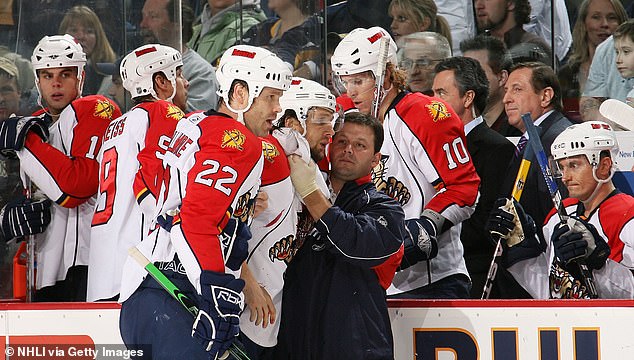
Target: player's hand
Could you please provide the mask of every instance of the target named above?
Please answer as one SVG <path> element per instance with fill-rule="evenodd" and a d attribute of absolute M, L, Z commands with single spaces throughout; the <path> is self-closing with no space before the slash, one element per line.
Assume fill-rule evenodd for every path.
<path fill-rule="evenodd" d="M 255 218 L 257 217 L 268 208 L 268 201 L 269 197 L 267 193 L 264 191 L 260 190 L 257 195 L 255 205 L 254 213 L 253 217 Z"/>
<path fill-rule="evenodd" d="M 25 140 L 28 132 L 33 131 L 45 141 L 47 140 L 49 135 L 48 128 L 45 120 L 39 117 L 27 116 L 29 117 L 16 116 L 12 116 L 0 123 L 0 150 L 9 152 L 21 150 L 24 146 Z"/>
<path fill-rule="evenodd" d="M 248 307 L 250 314 L 249 320 L 257 326 L 262 325 L 262 328 L 266 328 L 269 324 L 273 324 L 276 319 L 276 311 L 270 295 L 267 290 L 255 281 L 246 281 L 244 292 L 246 306 Z"/>
<path fill-rule="evenodd" d="M 202 271 L 200 278 L 202 296 L 199 301 L 199 312 L 193 324 L 191 336 L 200 343 L 213 359 L 225 353 L 239 334 L 239 318 L 244 306 L 244 299 L 241 293 L 244 286 L 244 280 L 236 279 L 233 275 L 218 273 L 210 271 Z"/>
<path fill-rule="evenodd" d="M 302 199 L 305 198 L 313 192 L 318 190 L 318 187 L 316 183 L 316 166 L 314 162 L 310 160 L 307 164 L 299 155 L 290 155 L 288 157 L 291 174 L 291 179 L 295 189 Z"/>
<path fill-rule="evenodd" d="M 0 211 L 0 231 L 2 236 L 5 241 L 11 240 L 17 237 L 32 235 L 44 232 L 51 220 L 50 205 L 51 207 L 51 200 L 47 199 L 34 202 L 23 197 L 21 197 L 6 204 Z"/>
<path fill-rule="evenodd" d="M 421 261 L 431 259 L 437 256 L 438 251 L 437 238 L 437 230 L 432 220 L 422 215 L 421 218 L 406 220 L 406 228 L 409 235 L 405 237 L 404 244 L 404 255 L 399 270 L 403 270 Z"/>
<path fill-rule="evenodd" d="M 248 226 L 240 220 L 232 217 L 230 218 L 222 232 L 218 237 L 220 242 L 224 260 L 227 267 L 232 270 L 237 271 L 248 255 L 248 240 L 251 240 L 252 235 Z"/>
<path fill-rule="evenodd" d="M 534 236 L 536 232 L 536 227 L 532 218 L 524 212 L 523 208 L 520 203 L 514 200 L 510 200 L 505 198 L 500 198 L 495 201 L 494 208 L 490 214 L 485 227 L 495 239 L 497 237 L 505 239 L 508 246 L 513 246 L 521 242 L 526 238 Z"/>
<path fill-rule="evenodd" d="M 607 243 L 598 233 L 595 227 L 591 224 L 576 217 L 569 217 L 567 222 L 558 224 L 555 229 L 551 238 L 557 258 L 566 266 L 577 259 L 585 259 L 586 264 L 592 269 L 601 269 L 605 264 L 610 253 L 610 249 Z"/>

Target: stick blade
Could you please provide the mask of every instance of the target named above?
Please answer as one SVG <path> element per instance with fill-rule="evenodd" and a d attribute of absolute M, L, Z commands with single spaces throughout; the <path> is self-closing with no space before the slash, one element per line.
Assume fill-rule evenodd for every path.
<path fill-rule="evenodd" d="M 600 105 L 599 110 L 600 114 L 609 120 L 622 127 L 628 130 L 634 130 L 634 108 L 627 104 L 623 102 L 616 99 L 607 99 Z"/>

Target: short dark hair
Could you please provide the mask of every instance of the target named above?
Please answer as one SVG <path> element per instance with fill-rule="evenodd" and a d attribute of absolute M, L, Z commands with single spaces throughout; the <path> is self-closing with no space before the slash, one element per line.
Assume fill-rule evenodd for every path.
<path fill-rule="evenodd" d="M 356 124 L 368 127 L 373 131 L 374 135 L 374 151 L 375 153 L 379 152 L 382 146 L 384 138 L 384 134 L 383 127 L 379 120 L 373 116 L 368 114 L 364 114 L 359 112 L 351 112 L 345 115 L 344 126 L 348 123 Z M 334 134 L 333 141 L 337 134 L 337 133 Z"/>
<path fill-rule="evenodd" d="M 552 88 L 554 93 L 550 103 L 557 111 L 562 111 L 562 100 L 561 87 L 556 74 L 551 67 L 540 62 L 523 62 L 514 65 L 511 69 L 511 72 L 519 69 L 526 68 L 531 69 L 531 84 L 535 92 L 540 91 L 548 87 Z"/>
<path fill-rule="evenodd" d="M 483 50 L 487 51 L 488 60 L 488 64 L 494 73 L 499 74 L 503 70 L 509 70 L 512 65 L 511 58 L 506 46 L 503 41 L 495 37 L 488 35 L 482 34 L 465 40 L 460 43 L 460 49 L 462 53 L 469 51 L 474 51 Z"/>
<path fill-rule="evenodd" d="M 454 79 L 459 92 L 460 96 L 464 96 L 467 91 L 471 90 L 475 92 L 474 101 L 474 105 L 478 115 L 482 114 L 486 105 L 489 89 L 489 82 L 483 69 L 477 60 L 470 58 L 459 56 L 441 60 L 435 67 L 436 75 L 442 71 L 453 71 Z"/>
<path fill-rule="evenodd" d="M 631 19 L 625 22 L 624 22 L 618 26 L 613 34 L 614 39 L 620 39 L 626 37 L 631 41 L 634 42 L 634 19 Z"/>

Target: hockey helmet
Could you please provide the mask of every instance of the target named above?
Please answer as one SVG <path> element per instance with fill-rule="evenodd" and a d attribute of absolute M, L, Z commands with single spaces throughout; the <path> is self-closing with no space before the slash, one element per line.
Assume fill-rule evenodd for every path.
<path fill-rule="evenodd" d="M 615 134 L 609 124 L 598 121 L 589 121 L 579 124 L 571 125 L 557 136 L 551 146 L 551 153 L 554 160 L 557 160 L 579 155 L 585 155 L 591 165 L 595 166 L 599 163 L 601 151 L 609 151 L 613 162 L 618 154 L 618 145 Z"/>
<path fill-rule="evenodd" d="M 335 131 L 339 130 L 343 121 L 343 115 L 337 113 L 337 108 L 336 99 L 329 89 L 314 81 L 298 77 L 293 77 L 289 88 L 280 99 L 280 105 L 283 111 L 278 115 L 284 114 L 284 111 L 289 109 L 294 111 L 304 130 L 306 130 L 306 121 L 310 110 L 316 107 L 327 109 L 333 112 L 333 117 L 332 124 Z"/>
<path fill-rule="evenodd" d="M 148 44 L 137 48 L 124 57 L 120 66 L 120 73 L 123 85 L 126 90 L 130 92 L 133 99 L 141 96 L 150 95 L 154 98 L 158 99 L 157 95 L 154 89 L 153 75 L 161 71 L 171 83 L 173 88 L 173 95 L 167 100 L 171 101 L 175 94 L 176 88 L 177 68 L 183 65 L 181 53 L 175 49 L 168 46 L 157 44 Z"/>
<path fill-rule="evenodd" d="M 85 65 L 87 61 L 86 56 L 80 44 L 70 35 L 66 34 L 62 35 L 45 36 L 39 41 L 34 50 L 31 58 L 31 62 L 35 77 L 35 82 L 39 93 L 40 90 L 37 71 L 42 69 L 66 67 L 77 67 L 78 91 L 78 96 L 80 96 L 83 88 L 83 74 Z M 41 104 L 41 95 L 37 102 Z"/>
<path fill-rule="evenodd" d="M 367 71 L 372 71 L 375 78 L 381 74 L 377 74 L 377 68 L 380 46 L 380 39 L 385 36 L 389 38 L 388 62 L 397 65 L 397 45 L 387 31 L 380 27 L 372 27 L 368 29 L 362 28 L 355 29 L 345 36 L 337 46 L 331 58 L 331 64 L 334 74 L 338 76 L 358 74 Z"/>
<path fill-rule="evenodd" d="M 241 114 L 245 112 L 249 109 L 255 98 L 259 96 L 264 87 L 269 87 L 284 91 L 288 89 L 290 85 L 292 76 L 290 68 L 278 57 L 273 53 L 266 49 L 248 45 L 236 45 L 226 50 L 220 59 L 216 74 L 219 85 L 217 93 L 224 101 L 226 106 L 231 110 L 237 113 Z M 246 108 L 238 111 L 231 108 L 229 104 L 229 94 L 232 85 L 235 80 L 241 80 L 247 83 L 249 94 L 248 103 Z"/>

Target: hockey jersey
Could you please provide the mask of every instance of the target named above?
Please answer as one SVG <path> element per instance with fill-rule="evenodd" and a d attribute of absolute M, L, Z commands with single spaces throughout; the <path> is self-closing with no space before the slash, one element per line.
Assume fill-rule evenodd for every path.
<path fill-rule="evenodd" d="M 403 208 L 406 219 L 419 218 L 423 210 L 428 208 L 437 212 L 455 225 L 438 236 L 438 256 L 428 261 L 420 262 L 406 269 L 397 272 L 387 295 L 397 294 L 422 287 L 451 275 L 459 273 L 468 275 L 463 256 L 463 248 L 460 240 L 461 222 L 469 217 L 474 211 L 478 194 L 479 180 L 467 149 L 462 122 L 454 111 L 441 100 L 418 93 L 403 92 L 399 94 L 390 106 L 384 119 L 383 125 L 385 136 L 381 150 L 382 158 L 373 171 L 373 180 L 378 190 L 384 192 L 399 202 Z"/>
<path fill-rule="evenodd" d="M 189 280 L 200 294 L 200 273 L 205 270 L 225 272 L 223 253 L 218 236 L 231 216 L 247 223 L 251 221 L 263 166 L 262 142 L 241 123 L 224 114 L 209 111 L 205 113 L 195 113 L 179 122 L 164 158 L 164 164 L 170 167 L 170 180 L 168 190 L 159 193 L 160 214 L 176 214 L 170 233 L 159 227 L 146 236 L 137 247 L 150 261 L 168 263 L 174 261 L 178 253 L 178 264 L 174 270 L 187 274 Z M 145 276 L 145 271 L 128 256 L 124 269 L 124 277 L 119 301 L 123 302 L 134 292 Z"/>
<path fill-rule="evenodd" d="M 40 190 L 55 203 L 51 208 L 51 222 L 44 233 L 36 235 L 36 248 L 37 266 L 36 289 L 53 285 L 58 281 L 64 280 L 69 267 L 80 265 L 88 265 L 90 228 L 90 224 L 95 203 L 94 196 L 98 188 L 99 165 L 95 159 L 101 147 L 103 133 L 112 119 L 122 115 L 116 103 L 100 95 L 91 95 L 74 100 L 61 113 L 58 120 L 49 127 L 50 136 L 48 142 L 44 142 L 34 133 L 28 133 L 23 149 L 17 152 L 22 170 Z"/>
<path fill-rule="evenodd" d="M 119 294 L 123 267 L 129 248 L 139 243 L 149 230 L 150 218 L 155 212 L 159 178 L 163 179 L 163 158 L 177 124 L 184 114 L 178 107 L 166 101 L 159 100 L 139 104 L 122 116 L 112 121 L 105 132 L 101 149 L 97 157 L 99 164 L 99 186 L 92 224 L 88 277 L 87 300 L 92 301 L 111 298 Z"/>
<path fill-rule="evenodd" d="M 634 198 L 629 195 L 615 191 L 600 204 L 598 208 L 594 210 L 586 220 L 596 228 L 600 236 L 607 241 L 611 251 L 605 266 L 598 270 L 592 270 L 599 298 L 616 299 L 634 299 L 634 278 L 632 272 L 634 268 Z M 579 285 L 566 274 L 560 273 L 557 280 L 553 282 L 549 277 L 552 265 L 555 260 L 555 253 L 550 240 L 556 226 L 560 220 L 553 208 L 546 218 L 543 230 L 547 245 L 546 251 L 537 257 L 516 263 L 508 269 L 522 286 L 536 299 L 560 298 L 567 293 L 575 293 Z M 578 216 L 584 213 L 582 203 L 576 199 L 569 198 L 564 200 L 565 212 L 570 215 Z"/>

